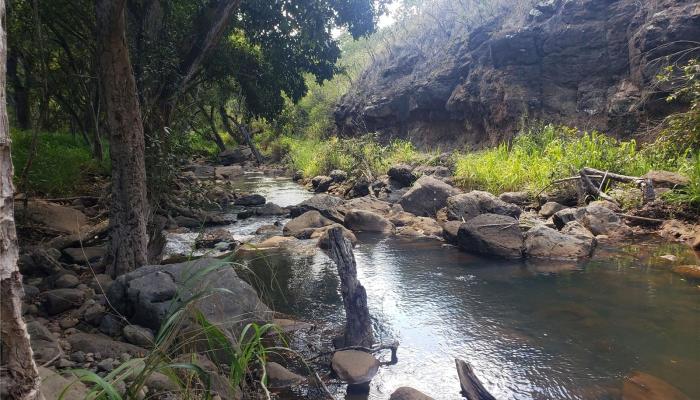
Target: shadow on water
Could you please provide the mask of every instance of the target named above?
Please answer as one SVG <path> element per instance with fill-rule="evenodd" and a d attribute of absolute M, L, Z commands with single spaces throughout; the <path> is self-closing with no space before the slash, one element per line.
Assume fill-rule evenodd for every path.
<path fill-rule="evenodd" d="M 579 264 L 560 262 L 517 262 L 487 259 L 467 254 L 433 240 L 408 240 L 361 235 L 355 253 L 358 264 L 358 277 L 367 290 L 377 336 L 384 341 L 400 340 L 398 364 L 382 368 L 371 384 L 369 399 L 386 399 L 399 386 L 412 386 L 437 399 L 460 399 L 459 385 L 454 364 L 455 357 L 469 361 L 486 387 L 499 399 L 620 399 L 623 377 L 634 371 L 643 371 L 663 379 L 693 398 L 700 398 L 700 289 L 669 272 L 659 255 L 669 253 L 692 259 L 682 246 L 645 242 L 621 248 L 599 248 L 594 259 Z M 250 261 L 249 266 L 256 276 L 255 285 L 264 292 L 276 310 L 298 318 L 336 327 L 342 325 L 343 313 L 335 267 L 322 252 L 312 256 L 294 257 L 283 253 Z"/>

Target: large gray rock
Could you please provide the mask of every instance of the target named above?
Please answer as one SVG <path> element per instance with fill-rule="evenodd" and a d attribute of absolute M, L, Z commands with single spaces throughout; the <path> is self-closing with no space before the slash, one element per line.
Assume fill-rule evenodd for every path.
<path fill-rule="evenodd" d="M 371 354 L 366 352 L 355 350 L 343 350 L 334 353 L 331 364 L 333 370 L 339 379 L 349 384 L 360 384 L 370 382 L 377 372 L 380 364 L 378 360 Z"/>
<path fill-rule="evenodd" d="M 40 200 L 33 200 L 27 202 L 26 208 L 24 205 L 14 207 L 18 218 L 25 218 L 28 222 L 40 225 L 43 229 L 60 234 L 75 234 L 86 229 L 87 225 L 87 217 L 81 211 L 68 207 Z"/>
<path fill-rule="evenodd" d="M 431 176 L 423 176 L 417 180 L 411 188 L 401 198 L 399 203 L 405 211 L 412 213 L 419 216 L 435 216 L 438 210 L 445 207 L 448 198 L 458 194 L 459 190 Z"/>
<path fill-rule="evenodd" d="M 556 259 L 578 259 L 590 256 L 593 250 L 595 243 L 595 238 L 584 238 L 565 234 L 543 225 L 539 225 L 530 229 L 525 234 L 525 252 L 528 257 Z"/>
<path fill-rule="evenodd" d="M 552 216 L 556 213 L 568 207 L 563 205 L 556 202 L 549 201 L 544 204 L 539 211 L 539 215 L 545 218 L 548 218 Z"/>
<path fill-rule="evenodd" d="M 106 253 L 106 248 L 101 246 L 94 246 L 96 247 L 67 248 L 62 251 L 67 255 L 71 262 L 80 264 L 84 264 L 90 262 L 95 262 L 101 259 Z"/>
<path fill-rule="evenodd" d="M 142 347 L 146 348 L 150 348 L 154 345 L 155 339 L 154 335 L 152 330 L 143 327 L 138 325 L 127 325 L 122 328 L 122 333 L 124 337 L 129 343 Z"/>
<path fill-rule="evenodd" d="M 388 400 L 433 400 L 433 398 L 417 390 L 410 387 L 400 387 L 393 392 Z"/>
<path fill-rule="evenodd" d="M 268 320 L 270 309 L 260 301 L 255 290 L 246 282 L 238 277 L 232 266 L 216 259 L 203 258 L 198 260 L 168 265 L 158 265 L 144 266 L 134 271 L 119 277 L 113 282 L 108 292 L 108 297 L 112 305 L 131 322 L 157 331 L 169 313 L 179 305 L 190 300 L 193 296 L 215 289 L 225 289 L 225 292 L 216 291 L 195 301 L 194 305 L 209 322 L 223 328 L 237 327 L 244 322 L 254 320 Z M 204 268 L 209 272 L 203 273 Z"/>
<path fill-rule="evenodd" d="M 518 218 L 521 213 L 521 209 L 517 205 L 504 202 L 489 192 L 481 191 L 472 191 L 468 193 L 458 194 L 447 199 L 447 215 L 450 220 L 456 220 L 466 222 L 478 215 L 487 213 L 504 215 Z"/>
<path fill-rule="evenodd" d="M 630 228 L 622 221 L 620 217 L 611 210 L 605 207 L 598 205 L 591 205 L 577 209 L 575 215 L 576 219 L 585 227 L 595 235 L 606 235 L 612 237 L 623 237 L 628 236 L 631 232 Z"/>
<path fill-rule="evenodd" d="M 320 193 L 326 192 L 334 182 L 334 179 L 331 177 L 323 175 L 320 175 L 313 178 L 311 182 L 315 192 Z"/>
<path fill-rule="evenodd" d="M 293 236 L 297 238 L 304 239 L 309 238 L 316 229 L 333 224 L 334 222 L 329 219 L 324 217 L 319 211 L 309 211 L 287 222 L 283 229 L 283 234 L 286 236 Z"/>
<path fill-rule="evenodd" d="M 246 206 L 258 206 L 262 205 L 266 203 L 266 198 L 259 194 L 247 194 L 237 198 L 234 202 L 235 205 Z"/>
<path fill-rule="evenodd" d="M 252 152 L 250 148 L 246 146 L 239 146 L 233 149 L 228 149 L 221 152 L 218 156 L 219 160 L 224 166 L 228 166 L 232 164 L 238 164 L 252 159 Z"/>
<path fill-rule="evenodd" d="M 355 232 L 374 232 L 388 234 L 394 230 L 393 224 L 386 218 L 374 212 L 362 210 L 350 210 L 345 216 L 344 223 L 346 227 Z"/>
<path fill-rule="evenodd" d="M 343 222 L 344 217 L 338 210 L 345 202 L 344 200 L 338 197 L 326 194 L 317 194 L 295 206 L 290 207 L 290 216 L 293 218 L 297 217 L 309 211 L 315 210 L 321 213 L 325 217 L 339 223 Z"/>
<path fill-rule="evenodd" d="M 459 247 L 466 251 L 485 255 L 496 256 L 514 259 L 523 257 L 524 240 L 518 224 L 518 220 L 511 217 L 495 214 L 481 214 L 465 223 L 460 226 L 457 239 Z"/>

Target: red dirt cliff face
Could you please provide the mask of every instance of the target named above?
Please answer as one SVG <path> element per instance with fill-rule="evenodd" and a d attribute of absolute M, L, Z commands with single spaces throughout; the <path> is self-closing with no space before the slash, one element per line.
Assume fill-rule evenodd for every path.
<path fill-rule="evenodd" d="M 652 2 L 629 0 L 550 0 L 538 3 L 530 12 L 523 26 L 504 28 L 503 17 L 497 17 L 469 31 L 464 28 L 455 28 L 429 39 L 419 38 L 423 43 L 396 44 L 384 55 L 371 64 L 336 107 L 335 118 L 339 133 L 347 135 L 378 131 L 384 139 L 407 138 L 422 147 L 487 146 L 512 137 L 524 119 L 563 123 L 589 129 L 598 129 L 620 137 L 630 135 L 646 123 L 661 118 L 674 110 L 666 101 L 663 88 L 653 87 L 655 75 L 670 61 L 681 64 L 694 56 L 700 56 L 700 2 L 669 0 Z"/>

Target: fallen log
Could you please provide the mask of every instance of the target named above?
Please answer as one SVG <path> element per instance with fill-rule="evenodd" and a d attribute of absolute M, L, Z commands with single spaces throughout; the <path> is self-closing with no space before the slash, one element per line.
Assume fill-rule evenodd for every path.
<path fill-rule="evenodd" d="M 586 173 L 585 168 L 580 171 L 581 182 L 584 189 L 587 193 L 593 196 L 598 197 L 611 202 L 619 206 L 619 203 L 614 199 L 595 186 L 592 182 L 590 178 Z M 602 181 L 600 187 L 603 187 Z"/>
<path fill-rule="evenodd" d="M 341 283 L 341 293 L 346 314 L 346 321 L 344 335 L 344 346 L 359 346 L 371 348 L 374 343 L 371 320 L 368 308 L 366 291 L 357 278 L 356 262 L 354 256 L 351 243 L 344 237 L 342 228 L 336 227 L 328 230 L 329 240 L 329 256 L 336 264 Z"/>
<path fill-rule="evenodd" d="M 464 361 L 457 359 L 455 359 L 458 375 L 460 382 L 462 395 L 468 400 L 496 400 L 484 387 L 474 373 L 470 364 Z"/>
<path fill-rule="evenodd" d="M 104 220 L 82 232 L 74 234 L 59 236 L 51 240 L 47 244 L 47 246 L 58 250 L 62 250 L 65 248 L 77 245 L 86 245 L 88 244 L 97 238 L 102 237 L 109 229 L 109 220 Z"/>

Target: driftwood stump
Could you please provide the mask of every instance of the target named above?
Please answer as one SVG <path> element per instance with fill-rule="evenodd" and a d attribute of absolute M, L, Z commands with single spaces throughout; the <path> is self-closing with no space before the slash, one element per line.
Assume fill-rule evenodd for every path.
<path fill-rule="evenodd" d="M 366 291 L 357 278 L 356 264 L 351 244 L 346 240 L 340 227 L 329 230 L 329 254 L 332 260 L 336 263 L 341 283 L 341 292 L 346 315 L 346 322 L 344 336 L 345 341 L 344 346 L 361 346 L 369 348 L 374 344 L 371 319 L 369 314 Z"/>
<path fill-rule="evenodd" d="M 496 400 L 483 386 L 474 373 L 470 364 L 457 358 L 455 361 L 463 396 L 469 400 Z"/>

